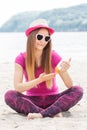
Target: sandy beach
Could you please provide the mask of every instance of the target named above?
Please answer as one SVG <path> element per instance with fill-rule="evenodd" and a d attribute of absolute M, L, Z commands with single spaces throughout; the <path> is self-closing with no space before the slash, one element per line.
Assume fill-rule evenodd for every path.
<path fill-rule="evenodd" d="M 79 85 L 83 87 L 84 91 L 84 94 L 82 100 L 75 106 L 71 108 L 68 112 L 64 113 L 63 112 L 63 117 L 48 118 L 50 117 L 40 119 L 26 120 L 28 119 L 24 116 L 17 113 L 7 106 L 4 101 L 4 94 L 7 90 L 12 89 L 13 89 L 13 82 L 14 64 L 8 62 L 0 63 L 0 87 L 1 85 L 0 94 L 0 130 L 37 130 L 75 130 L 87 130 L 87 93 L 87 58 L 86 60 L 76 61 L 72 60 L 71 64 L 71 68 L 70 68 L 69 72 L 72 78 L 75 85 Z M 58 76 L 57 77 L 57 82 L 58 82 L 60 87 L 60 91 L 62 91 L 64 89 L 66 89 L 64 85 Z"/>

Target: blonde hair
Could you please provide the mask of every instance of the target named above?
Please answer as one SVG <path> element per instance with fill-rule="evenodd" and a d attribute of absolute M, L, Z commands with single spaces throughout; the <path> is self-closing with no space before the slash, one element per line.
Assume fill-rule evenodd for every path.
<path fill-rule="evenodd" d="M 35 35 L 38 33 L 39 29 L 36 30 L 31 32 L 29 36 L 28 35 L 26 50 L 26 68 L 28 76 L 28 79 L 31 80 L 35 79 L 35 72 L 37 65 L 36 67 L 35 58 Z M 52 45 L 51 41 L 49 41 L 45 48 L 43 50 L 41 64 L 41 66 L 45 73 L 48 74 L 52 72 L 51 57 L 51 53 Z M 51 88 L 52 86 L 52 80 L 47 80 L 46 82 L 47 88 Z"/>

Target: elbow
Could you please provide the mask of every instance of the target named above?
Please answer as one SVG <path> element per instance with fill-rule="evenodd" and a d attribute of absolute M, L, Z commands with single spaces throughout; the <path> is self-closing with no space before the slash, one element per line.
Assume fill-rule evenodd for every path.
<path fill-rule="evenodd" d="M 73 85 L 73 81 L 71 80 L 72 81 L 68 82 L 65 84 L 67 88 L 71 88 Z"/>
<path fill-rule="evenodd" d="M 22 93 L 22 92 L 19 88 L 15 87 L 15 90 L 20 93 Z"/>
<path fill-rule="evenodd" d="M 21 93 L 23 92 L 18 89 L 15 89 L 17 92 Z"/>
<path fill-rule="evenodd" d="M 23 91 L 19 85 L 14 85 L 15 90 L 20 93 L 24 92 Z"/>

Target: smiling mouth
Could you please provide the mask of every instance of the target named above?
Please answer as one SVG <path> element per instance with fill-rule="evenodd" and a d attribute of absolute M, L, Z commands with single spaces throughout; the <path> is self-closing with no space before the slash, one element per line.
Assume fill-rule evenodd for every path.
<path fill-rule="evenodd" d="M 37 44 L 40 46 L 45 46 L 42 44 Z"/>

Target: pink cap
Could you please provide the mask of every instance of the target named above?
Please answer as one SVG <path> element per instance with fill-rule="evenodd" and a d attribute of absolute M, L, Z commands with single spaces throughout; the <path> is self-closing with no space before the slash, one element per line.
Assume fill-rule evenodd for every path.
<path fill-rule="evenodd" d="M 26 36 L 27 36 L 33 31 L 40 28 L 45 28 L 49 30 L 50 35 L 52 35 L 54 32 L 54 30 L 48 26 L 46 20 L 42 19 L 37 19 L 39 20 L 35 20 L 35 21 L 31 23 L 30 27 L 25 31 Z"/>

